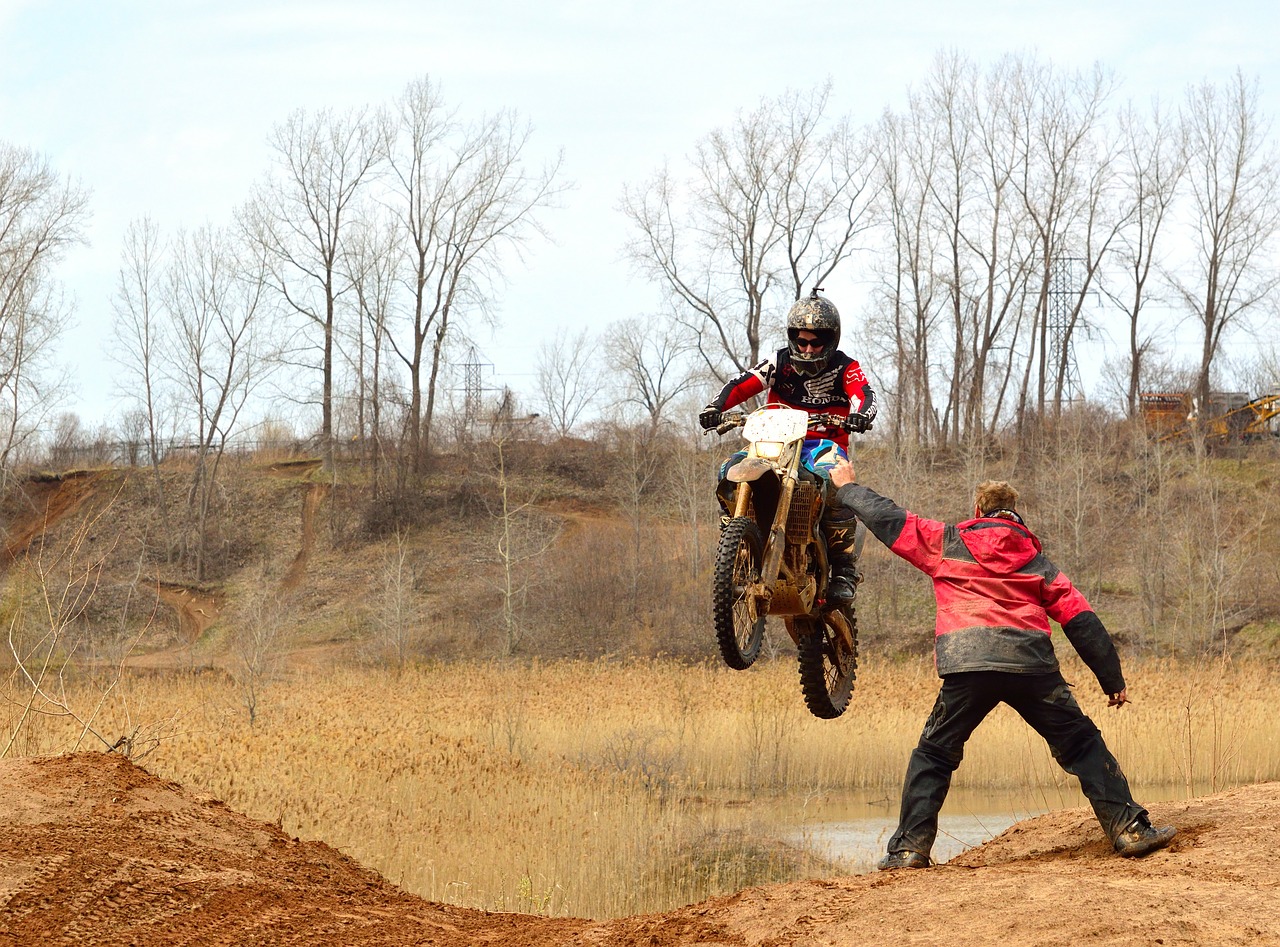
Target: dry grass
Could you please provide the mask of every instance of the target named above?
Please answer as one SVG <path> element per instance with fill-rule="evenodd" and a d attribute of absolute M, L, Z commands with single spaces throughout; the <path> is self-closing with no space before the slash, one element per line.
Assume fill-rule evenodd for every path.
<path fill-rule="evenodd" d="M 929 662 L 866 663 L 848 715 L 836 722 L 818 721 L 803 710 L 794 665 L 775 661 L 740 674 L 718 666 L 647 662 L 560 662 L 544 665 L 457 664 L 392 671 L 349 669 L 277 682 L 261 697 L 256 727 L 247 727 L 234 685 L 217 675 L 135 678 L 112 693 L 94 724 L 102 734 L 133 734 L 136 747 L 159 746 L 144 762 L 150 770 L 303 837 L 326 840 L 414 893 L 442 901 L 491 909 L 605 917 L 654 910 L 759 883 L 838 871 L 771 839 L 751 801 L 859 788 L 896 794 L 908 754 L 938 687 Z M 1066 671 L 1136 787 L 1174 786 L 1188 792 L 1280 777 L 1274 707 L 1279 686 L 1265 663 L 1197 665 L 1152 662 L 1128 668 L 1133 704 L 1120 713 L 1105 710 L 1100 692 L 1077 665 Z M 1029 728 L 1003 708 L 975 735 L 955 786 L 1025 793 L 1033 807 L 1077 806 L 1083 799 Z M 25 753 L 65 751 L 75 744 L 66 718 L 41 717 L 16 745 Z M 77 700 L 87 706 L 101 696 L 86 681 Z M 22 696 L 11 680 L 9 700 Z"/>

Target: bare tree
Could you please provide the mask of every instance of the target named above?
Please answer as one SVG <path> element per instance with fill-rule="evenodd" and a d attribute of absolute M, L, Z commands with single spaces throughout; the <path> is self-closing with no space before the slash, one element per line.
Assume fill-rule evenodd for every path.
<path fill-rule="evenodd" d="M 267 264 L 259 246 L 236 247 L 226 233 L 205 227 L 192 234 L 178 234 L 165 290 L 165 307 L 171 323 L 172 351 L 167 361 L 174 380 L 187 393 L 196 429 L 196 464 L 187 500 L 196 520 L 196 544 L 191 553 L 197 580 L 204 579 L 208 564 L 207 537 L 218 472 L 228 439 L 251 392 L 265 380 L 267 363 L 262 325 L 266 311 Z"/>
<path fill-rule="evenodd" d="M 1280 224 L 1280 208 L 1276 156 L 1267 139 L 1269 127 L 1258 113 L 1258 86 L 1238 72 L 1224 89 L 1207 82 L 1188 90 L 1186 104 L 1188 190 L 1192 196 L 1195 234 L 1194 279 L 1173 278 L 1174 285 L 1184 304 L 1201 325 L 1202 343 L 1195 391 L 1199 412 L 1207 412 L 1212 370 L 1224 336 L 1272 294 L 1280 280 L 1280 273 L 1270 258 Z"/>
<path fill-rule="evenodd" d="M 1017 198 L 1016 181 L 1022 165 L 1015 143 L 1021 124 L 1008 84 L 1011 62 L 1000 63 L 983 79 L 970 62 L 954 54 L 941 56 L 918 101 L 919 119 L 936 127 L 923 131 L 926 139 L 937 137 L 938 161 L 929 186 L 941 259 L 944 306 L 950 330 L 948 384 L 940 428 L 953 443 L 978 439 L 999 416 L 1024 305 L 1031 250 L 1026 217 Z M 994 364 L 1000 351 L 1008 353 L 1002 370 Z M 993 407 L 989 400 L 992 381 L 997 382 Z"/>
<path fill-rule="evenodd" d="M 680 180 L 666 167 L 640 186 L 624 188 L 621 207 L 638 232 L 626 249 L 638 268 L 666 292 L 678 319 L 699 339 L 699 352 L 712 372 L 723 381 L 725 360 L 738 372 L 759 362 L 766 312 L 783 312 L 805 289 L 819 285 L 857 249 L 855 241 L 870 225 L 871 169 L 870 150 L 865 139 L 841 119 L 826 131 L 824 118 L 830 91 L 829 84 L 806 93 L 788 93 L 738 117 L 730 129 L 716 129 L 698 143 L 687 180 Z"/>
<path fill-rule="evenodd" d="M 924 85 L 912 94 L 904 116 L 886 115 L 881 124 L 879 170 L 883 178 L 882 208 L 892 249 L 879 278 L 885 307 L 877 328 L 890 353 L 899 402 L 898 439 L 959 442 L 990 434 L 1001 415 L 1023 328 L 1028 276 L 1033 254 L 1026 214 L 1016 187 L 1022 160 L 1015 145 L 1021 119 L 1007 85 L 1014 62 L 1002 62 L 983 78 L 973 63 L 956 53 L 939 54 Z"/>
<path fill-rule="evenodd" d="M 1272 338 L 1267 340 L 1260 340 L 1245 353 L 1232 360 L 1232 374 L 1240 380 L 1240 385 L 1243 390 L 1260 394 L 1280 394 L 1280 341 Z M 1280 319 L 1280 314 L 1272 311 L 1271 319 Z"/>
<path fill-rule="evenodd" d="M 387 450 L 384 440 L 384 395 L 390 386 L 385 385 L 386 371 L 382 360 L 388 349 L 395 298 L 397 259 L 394 248 L 396 235 L 394 227 L 381 225 L 376 220 L 364 219 L 344 248 L 344 267 L 352 285 L 353 303 L 359 312 L 352 325 L 351 358 L 356 385 L 356 424 L 366 464 L 371 468 L 373 495 L 380 495 L 382 476 Z"/>
<path fill-rule="evenodd" d="M 936 229 L 929 225 L 933 174 L 938 173 L 939 141 L 921 124 L 886 112 L 879 131 L 878 173 L 883 181 L 879 211 L 885 223 L 891 251 L 878 257 L 872 268 L 878 278 L 876 294 L 882 303 L 873 312 L 868 326 L 888 357 L 896 409 L 890 416 L 895 444 L 906 441 L 930 443 L 942 434 L 932 394 L 932 346 L 944 296 L 943 278 L 937 269 L 942 259 Z"/>
<path fill-rule="evenodd" d="M 1114 88 L 1115 77 L 1098 67 L 1086 73 L 1060 73 L 1051 67 L 1030 61 L 1017 61 L 1008 80 L 1021 117 L 1018 141 L 1020 167 L 1016 185 L 1029 219 L 1036 254 L 1034 366 L 1029 364 L 1020 398 L 1019 416 L 1032 407 L 1041 415 L 1051 400 L 1058 411 L 1071 380 L 1068 374 L 1073 336 L 1084 327 L 1084 303 L 1091 296 L 1100 266 L 1124 220 L 1113 212 L 1116 181 L 1113 150 L 1099 142 L 1104 106 Z M 1055 284 L 1055 278 L 1069 260 L 1080 264 L 1071 268 L 1072 281 L 1079 274 L 1081 281 L 1072 285 Z"/>
<path fill-rule="evenodd" d="M 716 478 L 714 472 L 722 459 L 722 449 L 718 443 L 713 444 L 700 432 L 689 431 L 685 438 L 676 438 L 668 455 L 666 475 L 670 484 L 672 499 L 686 528 L 682 531 L 686 538 L 690 575 L 694 577 L 701 575 L 703 552 L 703 526 L 714 521 L 716 505 L 711 496 Z"/>
<path fill-rule="evenodd" d="M 496 459 L 494 475 L 498 494 L 497 502 L 490 508 L 497 525 L 496 550 L 500 572 L 497 584 L 501 598 L 501 616 L 504 635 L 503 654 L 509 656 L 514 654 L 526 636 L 527 627 L 523 615 L 523 608 L 529 586 L 533 580 L 530 571 L 560 535 L 560 527 L 537 513 L 530 500 L 518 501 L 507 467 L 508 448 L 513 434 L 511 425 L 496 417 L 491 427 Z"/>
<path fill-rule="evenodd" d="M 90 552 L 92 537 L 112 511 L 114 498 L 80 522 L 65 544 L 36 544 L 26 557 L 25 593 L 14 597 L 4 619 L 3 646 L 12 662 L 12 672 L 0 696 L 13 710 L 5 719 L 7 733 L 0 730 L 0 760 L 14 751 L 21 739 L 31 739 L 34 722 L 42 717 L 61 717 L 79 730 L 71 749 L 77 749 L 87 740 L 99 743 L 107 750 L 115 749 L 95 721 L 122 674 L 119 667 L 95 698 L 79 696 L 71 685 L 69 661 L 84 644 L 85 616 L 100 585 L 103 567 L 115 550 L 95 548 Z"/>
<path fill-rule="evenodd" d="M 519 253 L 531 235 L 543 232 L 536 213 L 550 204 L 558 193 L 559 159 L 535 172 L 527 169 L 525 153 L 533 130 L 512 112 L 502 112 L 463 127 L 446 108 L 436 86 L 425 77 L 408 85 L 396 108 L 397 133 L 389 154 L 393 182 L 390 202 L 401 229 L 405 269 L 401 278 L 409 293 L 410 332 L 407 341 L 390 340 L 408 371 L 410 387 L 409 449 L 414 472 L 420 471 L 430 448 L 431 428 L 442 359 L 453 321 L 469 311 L 484 311 L 486 288 L 499 279 L 506 252 Z"/>
<path fill-rule="evenodd" d="M 1124 273 L 1124 295 L 1114 291 L 1107 294 L 1124 310 L 1128 320 L 1128 378 L 1125 400 L 1128 417 L 1137 417 L 1144 362 L 1153 345 L 1153 335 L 1144 329 L 1144 310 L 1151 297 L 1149 282 L 1153 272 L 1161 267 L 1161 242 L 1166 233 L 1165 226 L 1186 166 L 1187 154 L 1181 122 L 1161 109 L 1158 99 L 1152 103 L 1150 113 L 1142 116 L 1131 103 L 1119 115 L 1121 152 L 1119 156 L 1122 198 L 1133 210 L 1117 237 L 1116 255 Z"/>
<path fill-rule="evenodd" d="M 66 315 L 51 272 L 67 248 L 80 240 L 87 217 L 87 195 L 80 188 L 58 176 L 41 155 L 0 141 L 0 473 L 9 467 L 13 451 L 34 433 L 43 412 L 53 405 L 53 387 L 45 372 L 45 362 L 65 322 Z"/>
<path fill-rule="evenodd" d="M 394 538 L 394 545 L 389 545 L 384 553 L 380 575 L 381 588 L 375 591 L 373 619 L 377 630 L 377 639 L 384 653 L 391 657 L 398 671 L 403 670 L 418 639 L 417 633 L 422 623 L 420 603 L 416 599 L 417 571 L 411 562 L 405 535 L 397 529 Z"/>
<path fill-rule="evenodd" d="M 230 673 L 247 713 L 250 727 L 255 726 L 266 687 L 276 676 L 285 643 L 283 629 L 287 609 L 265 567 L 259 567 L 256 581 L 251 583 L 252 594 L 233 618 L 230 639 L 232 662 Z"/>
<path fill-rule="evenodd" d="M 601 348 L 610 353 L 611 368 L 625 380 L 621 403 L 639 409 L 647 419 L 650 435 L 657 431 L 668 407 L 700 381 L 688 363 L 688 356 L 694 348 L 688 337 L 688 331 L 675 322 L 655 317 L 634 317 L 616 322 L 607 328 Z"/>
<path fill-rule="evenodd" d="M 360 194 L 372 176 L 382 150 L 383 128 L 379 117 L 362 110 L 339 115 L 327 110 L 312 115 L 300 110 L 274 129 L 269 141 L 276 160 L 276 172 L 243 211 L 241 221 L 246 234 L 265 250 L 272 262 L 270 278 L 288 306 L 315 335 L 310 345 L 319 356 L 305 365 L 320 371 L 321 449 L 326 469 L 333 470 L 335 351 L 340 298 L 350 285 L 341 268 L 343 248 Z"/>
<path fill-rule="evenodd" d="M 535 364 L 537 392 L 551 426 L 557 435 L 567 438 L 582 417 L 596 402 L 603 388 L 605 376 L 602 371 L 602 357 L 598 343 L 591 340 L 586 328 L 571 336 L 564 328 L 557 331 L 552 339 L 541 344 Z"/>
<path fill-rule="evenodd" d="M 83 463 L 82 457 L 88 452 L 89 438 L 78 414 L 71 412 L 65 412 L 58 415 L 54 420 L 49 441 L 49 449 L 50 457 L 55 466 L 63 468 Z"/>
<path fill-rule="evenodd" d="M 645 573 L 650 572 L 655 558 L 646 503 L 667 457 L 659 438 L 654 437 L 651 427 L 616 430 L 615 452 L 623 461 L 620 465 L 616 486 L 619 508 L 628 521 L 630 537 L 625 593 L 627 601 L 640 602 L 640 582 Z"/>
<path fill-rule="evenodd" d="M 163 381 L 159 361 L 163 351 L 162 281 L 163 267 L 159 230 L 151 219 L 145 217 L 132 222 L 126 232 L 113 307 L 115 316 L 113 357 L 125 372 L 118 380 L 121 390 L 136 402 L 144 422 L 143 434 L 159 508 L 165 511 L 164 486 L 160 471 L 161 450 L 160 440 Z"/>

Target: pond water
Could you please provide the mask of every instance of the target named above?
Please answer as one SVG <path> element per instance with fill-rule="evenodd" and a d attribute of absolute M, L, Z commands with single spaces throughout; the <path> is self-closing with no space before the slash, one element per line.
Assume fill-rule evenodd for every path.
<path fill-rule="evenodd" d="M 804 847 L 854 872 L 873 871 L 896 827 L 898 812 L 898 798 L 856 793 L 835 793 L 804 801 L 801 811 L 793 811 L 790 820 L 782 810 L 773 815 L 780 820 L 779 837 L 791 844 Z M 938 836 L 931 854 L 935 862 L 942 863 L 965 850 L 997 836 L 1015 822 L 1076 802 L 1028 798 L 1026 793 L 1005 793 L 952 790 L 940 815 Z"/>
<path fill-rule="evenodd" d="M 899 801 L 896 795 L 891 798 L 882 793 L 825 793 L 812 797 L 781 800 L 766 805 L 762 817 L 773 824 L 778 837 L 792 845 L 802 846 L 854 873 L 873 871 L 897 825 Z M 1087 800 L 1072 786 L 1014 792 L 952 789 L 940 814 L 939 831 L 931 856 L 940 864 L 971 848 L 995 837 L 1015 823 L 1053 810 L 1087 805 Z M 1169 787 L 1135 792 L 1140 801 L 1153 802 L 1176 797 L 1178 791 Z"/>

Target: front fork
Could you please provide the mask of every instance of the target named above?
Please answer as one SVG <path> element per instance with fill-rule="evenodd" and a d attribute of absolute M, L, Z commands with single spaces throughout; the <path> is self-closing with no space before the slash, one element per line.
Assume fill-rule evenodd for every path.
<path fill-rule="evenodd" d="M 763 587 L 762 594 L 768 599 L 774 583 L 777 579 L 786 545 L 786 526 L 795 486 L 795 478 L 784 476 L 781 480 L 778 500 L 772 525 L 766 541 L 760 579 Z M 737 485 L 733 517 L 750 515 L 750 480 Z"/>

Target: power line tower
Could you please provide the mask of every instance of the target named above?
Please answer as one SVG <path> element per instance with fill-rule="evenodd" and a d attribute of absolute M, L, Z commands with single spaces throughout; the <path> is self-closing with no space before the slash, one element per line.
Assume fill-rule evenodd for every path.
<path fill-rule="evenodd" d="M 1083 389 L 1073 347 L 1070 340 L 1071 321 L 1074 302 L 1080 292 L 1076 277 L 1076 265 L 1081 262 L 1079 258 L 1060 256 L 1054 260 L 1050 279 L 1048 314 L 1048 353 L 1055 383 L 1055 407 L 1059 408 L 1083 398 Z M 1062 373 L 1060 397 L 1056 381 L 1060 369 Z"/>
<path fill-rule="evenodd" d="M 467 358 L 463 364 L 464 374 L 463 397 L 463 430 L 468 438 L 472 435 L 476 421 L 480 416 L 485 389 L 483 385 L 484 370 L 493 368 L 491 364 L 480 361 L 475 347 L 471 346 L 468 351 Z"/>

